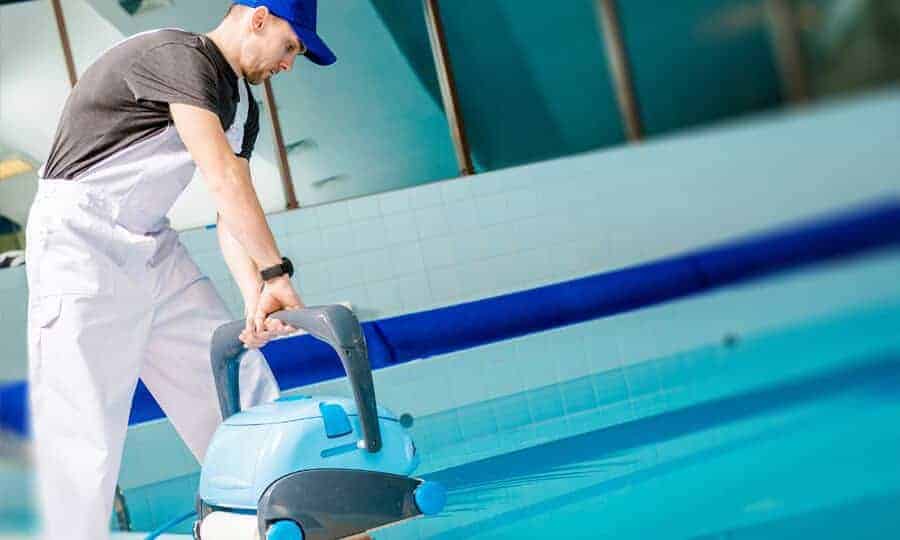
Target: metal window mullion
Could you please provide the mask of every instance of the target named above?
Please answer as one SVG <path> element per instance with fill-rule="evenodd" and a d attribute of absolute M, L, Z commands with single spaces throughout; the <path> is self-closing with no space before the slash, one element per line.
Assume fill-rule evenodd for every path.
<path fill-rule="evenodd" d="M 788 101 L 795 104 L 807 103 L 811 97 L 808 75 L 801 43 L 798 33 L 797 20 L 794 8 L 788 0 L 767 0 L 767 10 L 772 36 L 773 46 L 782 85 L 786 91 Z"/>
<path fill-rule="evenodd" d="M 629 60 L 624 42 L 616 0 L 595 0 L 595 6 L 604 42 L 609 69 L 613 80 L 618 104 L 627 139 L 632 142 L 639 142 L 643 137 L 643 124 L 634 87 Z"/>
<path fill-rule="evenodd" d="M 72 88 L 77 84 L 77 75 L 69 39 L 63 10 L 59 0 L 51 0 L 51 2 L 65 59 L 69 80 Z"/>
<path fill-rule="evenodd" d="M 460 174 L 464 176 L 474 174 L 468 141 L 465 132 L 463 119 L 460 111 L 458 96 L 442 22 L 438 0 L 423 0 L 423 5 L 428 32 L 443 101 L 444 108 L 447 118 Z"/>
<path fill-rule="evenodd" d="M 276 152 L 278 166 L 285 196 L 287 203 L 287 209 L 295 209 L 299 207 L 294 188 L 286 150 L 284 143 L 279 116 L 270 80 L 266 79 L 264 83 L 264 90 L 266 105 L 269 115 Z"/>

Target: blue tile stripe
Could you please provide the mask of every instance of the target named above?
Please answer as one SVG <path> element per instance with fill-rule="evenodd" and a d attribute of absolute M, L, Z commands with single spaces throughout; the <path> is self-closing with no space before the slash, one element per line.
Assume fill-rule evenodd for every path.
<path fill-rule="evenodd" d="M 900 198 L 890 197 L 865 206 L 795 224 L 785 228 L 642 265 L 486 299 L 368 322 L 363 325 L 373 369 L 464 349 L 562 326 L 621 313 L 774 273 L 851 255 L 869 250 L 900 245 Z M 307 335 L 271 343 L 263 350 L 282 388 L 291 388 L 344 376 L 343 370 L 329 346 Z M 26 383 L 18 382 L 0 386 L 0 426 L 25 434 Z M 164 417 L 163 413 L 143 384 L 138 384 L 129 422 L 133 424 Z"/>

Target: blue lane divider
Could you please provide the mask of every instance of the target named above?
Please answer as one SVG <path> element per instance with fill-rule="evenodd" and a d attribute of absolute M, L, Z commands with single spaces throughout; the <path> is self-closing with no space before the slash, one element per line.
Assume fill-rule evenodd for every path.
<path fill-rule="evenodd" d="M 893 197 L 842 213 L 800 223 L 781 229 L 642 265 L 466 303 L 363 323 L 373 369 L 472 347 L 566 325 L 621 313 L 785 270 L 847 256 L 873 249 L 900 245 L 900 199 Z M 281 387 L 291 388 L 343 376 L 343 369 L 329 347 L 311 336 L 305 335 L 271 342 L 263 350 Z M 26 386 L 24 381 L 0 386 L 0 427 L 26 434 Z M 129 422 L 135 424 L 165 416 L 145 386 L 140 382 L 135 395 Z"/>

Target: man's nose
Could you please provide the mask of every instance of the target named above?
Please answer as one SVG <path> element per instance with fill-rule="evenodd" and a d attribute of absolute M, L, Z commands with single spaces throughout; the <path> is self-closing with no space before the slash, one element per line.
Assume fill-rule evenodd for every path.
<path fill-rule="evenodd" d="M 282 60 L 282 61 L 279 67 L 281 71 L 289 71 L 292 69 L 294 62 L 295 58 L 296 57 L 292 56 L 290 58 L 286 60 Z"/>

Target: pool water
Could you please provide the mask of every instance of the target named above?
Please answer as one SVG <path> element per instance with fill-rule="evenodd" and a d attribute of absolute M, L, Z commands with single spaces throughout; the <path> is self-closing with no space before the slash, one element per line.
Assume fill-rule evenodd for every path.
<path fill-rule="evenodd" d="M 591 430 L 569 421 L 573 435 L 428 472 L 423 477 L 444 483 L 449 491 L 447 510 L 438 516 L 410 521 L 374 531 L 376 540 L 473 538 L 695 538 L 699 539 L 848 538 L 900 538 L 900 347 L 900 309 L 888 309 L 868 319 L 856 317 L 810 326 L 789 345 L 779 336 L 760 340 L 780 344 L 758 359 L 759 368 L 770 371 L 787 362 L 820 366 L 808 373 L 734 394 Z M 797 347 L 797 339 L 815 340 L 816 329 L 826 332 L 817 342 L 858 343 L 868 335 L 868 348 L 851 357 L 837 347 L 808 346 L 809 354 Z M 514 436 L 498 432 L 495 440 Z"/>
<path fill-rule="evenodd" d="M 885 301 L 862 308 L 750 335 L 734 336 L 698 349 L 622 367 L 415 419 L 413 433 L 423 458 L 420 476 L 442 482 L 448 489 L 448 505 L 440 515 L 412 520 L 373 531 L 374 540 L 543 538 L 766 539 L 793 538 L 837 539 L 900 538 L 900 302 Z M 178 490 L 167 519 L 189 508 L 196 488 L 195 476 Z M 190 522 L 184 522 L 162 538 L 189 539 Z M 142 538 L 138 533 L 117 533 L 113 538 Z M 132 518 L 145 521 L 134 506 Z"/>

